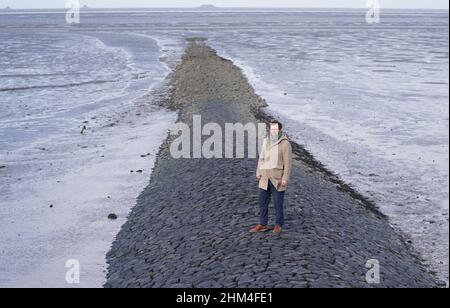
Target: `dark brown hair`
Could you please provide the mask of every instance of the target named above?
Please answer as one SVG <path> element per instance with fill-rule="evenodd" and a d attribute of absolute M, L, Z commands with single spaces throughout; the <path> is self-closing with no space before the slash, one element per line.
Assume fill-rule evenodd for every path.
<path fill-rule="evenodd" d="M 275 120 L 273 121 L 272 122 L 271 120 L 270 125 L 274 125 L 277 124 L 280 131 L 281 129 L 282 131 L 283 126 L 282 123 L 278 122 L 280 121 Z"/>

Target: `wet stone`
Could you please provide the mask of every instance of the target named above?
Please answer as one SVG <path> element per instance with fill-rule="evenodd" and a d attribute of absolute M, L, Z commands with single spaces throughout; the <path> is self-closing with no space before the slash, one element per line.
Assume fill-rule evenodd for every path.
<path fill-rule="evenodd" d="M 254 175 L 258 160 L 249 158 L 237 159 L 173 159 L 169 153 L 170 135 L 160 148 L 149 184 L 140 195 L 126 222 L 122 227 L 107 255 L 108 271 L 105 287 L 115 288 L 124 287 L 288 287 L 374 287 L 365 281 L 366 261 L 377 258 L 382 265 L 382 281 L 377 287 L 438 287 L 435 277 L 428 272 L 403 238 L 394 231 L 387 220 L 349 192 L 336 189 L 335 179 L 323 172 L 298 144 L 292 143 L 298 162 L 293 167 L 289 187 L 286 193 L 286 223 L 280 236 L 275 236 L 270 232 L 252 235 L 247 231 L 258 223 L 258 183 Z M 171 82 L 172 88 L 169 108 L 179 110 L 179 121 L 191 123 L 193 114 L 201 114 L 203 123 L 214 122 L 222 126 L 226 123 L 244 123 L 266 121 L 271 117 L 263 112 L 264 102 L 254 91 L 241 71 L 230 61 L 223 61 L 207 44 L 191 42 L 188 46 L 182 62 L 175 70 Z M 270 227 L 274 226 L 274 212 L 272 204 L 270 210 Z"/>

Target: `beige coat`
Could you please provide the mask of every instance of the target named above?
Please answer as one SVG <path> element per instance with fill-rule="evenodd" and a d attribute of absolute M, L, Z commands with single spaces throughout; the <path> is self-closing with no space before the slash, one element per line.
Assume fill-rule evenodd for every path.
<path fill-rule="evenodd" d="M 266 137 L 263 142 L 262 148 L 258 163 L 256 174 L 257 178 L 260 174 L 262 176 L 259 182 L 259 187 L 265 190 L 268 190 L 269 179 L 278 191 L 286 191 L 287 187 L 281 186 L 281 181 L 284 180 L 289 181 L 292 163 L 292 147 L 287 137 L 284 133 L 275 144 L 271 144 L 269 137 Z"/>

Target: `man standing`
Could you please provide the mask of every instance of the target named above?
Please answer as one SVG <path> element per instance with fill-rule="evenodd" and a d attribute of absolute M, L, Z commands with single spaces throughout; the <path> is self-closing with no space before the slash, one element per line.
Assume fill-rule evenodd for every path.
<path fill-rule="evenodd" d="M 281 233 L 284 222 L 284 213 L 283 209 L 284 195 L 288 185 L 291 171 L 292 157 L 292 147 L 286 135 L 282 130 L 283 127 L 281 123 L 277 121 L 270 122 L 270 135 L 264 139 L 260 156 L 258 162 L 256 176 L 259 181 L 259 196 L 260 222 L 256 227 L 250 230 L 251 233 L 265 232 L 269 230 L 268 225 L 268 209 L 271 197 L 272 197 L 276 213 L 276 224 L 273 232 L 278 235 Z"/>

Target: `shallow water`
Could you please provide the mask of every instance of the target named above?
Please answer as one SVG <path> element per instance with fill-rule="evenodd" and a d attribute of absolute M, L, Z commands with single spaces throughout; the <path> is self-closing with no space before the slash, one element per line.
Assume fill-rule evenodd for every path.
<path fill-rule="evenodd" d="M 159 43 L 149 37 L 127 33 L 75 33 L 66 29 L 50 31 L 37 26 L 32 29 L 0 30 L 2 69 L 0 75 L 0 164 L 5 166 L 0 173 L 0 210 L 2 251 L 0 266 L 0 286 L 41 287 L 101 287 L 105 280 L 105 255 L 138 195 L 148 182 L 158 149 L 176 118 L 176 114 L 148 105 L 152 99 L 149 91 L 162 83 L 170 71 L 166 64 L 158 59 L 163 55 Z M 81 283 L 74 285 L 66 283 L 66 262 L 71 259 L 79 260 L 81 268 Z M 106 216 L 115 212 L 119 218 L 115 221 L 109 221 Z M 80 134 L 83 125 L 87 130 Z"/>

